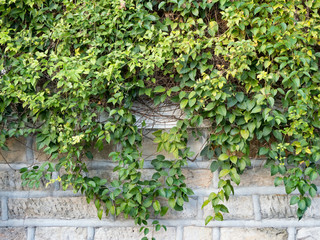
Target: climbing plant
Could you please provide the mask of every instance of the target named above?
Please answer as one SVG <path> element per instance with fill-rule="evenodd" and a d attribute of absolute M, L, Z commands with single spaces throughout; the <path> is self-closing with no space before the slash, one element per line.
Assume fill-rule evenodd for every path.
<path fill-rule="evenodd" d="M 84 194 L 89 202 L 94 201 L 100 219 L 103 214 L 123 215 L 132 218 L 145 234 L 149 233 L 148 222 L 150 215 L 165 215 L 168 209 L 159 199 L 166 199 L 170 208 L 180 211 L 193 193 L 184 182 L 185 178 L 181 170 L 194 155 L 187 146 L 189 128 L 197 137 L 201 134 L 197 129 L 205 121 L 209 122 L 209 136 L 201 155 L 212 160 L 211 172 L 219 171 L 218 191 L 211 194 L 203 205 L 212 204 L 213 214 L 206 219 L 206 224 L 212 220 L 223 220 L 223 213 L 229 211 L 223 204 L 235 190 L 232 186 L 240 184 L 240 175 L 249 165 L 252 154 L 266 157 L 272 175 L 279 174 L 275 178 L 275 186 L 283 184 L 288 195 L 297 189 L 299 194 L 291 197 L 290 204 L 298 204 L 297 216 L 300 220 L 318 191 L 314 182 L 319 176 L 320 142 L 320 84 L 319 60 L 320 56 L 320 0 L 246 0 L 242 1 L 220 0 L 104 0 L 0 0 L 0 145 L 5 151 L 7 138 L 35 135 L 38 148 L 50 155 L 51 160 L 42 165 L 21 169 L 22 178 L 29 187 L 38 186 L 42 176 L 53 183 L 52 172 L 60 171 L 64 173 L 59 179 L 64 189 L 72 186 L 75 191 Z M 152 162 L 155 172 L 150 180 L 142 178 L 141 171 L 144 165 L 141 150 L 143 137 L 143 126 L 137 126 L 132 107 L 136 101 L 151 103 L 156 107 L 164 103 L 178 106 L 185 114 L 170 131 L 157 130 L 154 134 L 158 152 L 165 151 L 173 154 L 174 159 L 167 159 L 162 155 L 156 156 Z M 121 150 L 112 152 L 110 156 L 117 166 L 113 169 L 119 176 L 112 182 L 96 177 L 88 177 L 87 163 L 93 158 L 90 148 L 102 150 L 105 144 L 121 144 Z M 155 229 L 166 228 L 158 221 L 153 221 Z M 260 146 L 258 152 L 253 152 L 252 144 Z M 108 116 L 102 121 L 101 115 Z"/>

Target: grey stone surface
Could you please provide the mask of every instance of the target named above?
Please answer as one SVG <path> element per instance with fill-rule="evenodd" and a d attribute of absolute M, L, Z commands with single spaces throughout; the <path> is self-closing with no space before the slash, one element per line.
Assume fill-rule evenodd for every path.
<path fill-rule="evenodd" d="M 95 240 L 137 240 L 141 239 L 144 235 L 144 234 L 139 232 L 140 228 L 138 227 L 112 227 L 110 228 L 96 228 L 95 233 Z M 171 240 L 175 239 L 176 231 L 177 230 L 173 227 L 168 227 L 166 232 L 162 229 L 158 232 L 154 231 L 151 227 L 148 236 L 150 240 L 152 236 L 159 240 Z"/>
<path fill-rule="evenodd" d="M 176 211 L 172 209 L 169 206 L 169 209 L 166 215 L 162 217 L 158 217 L 164 219 L 195 219 L 197 215 L 198 206 L 198 202 L 196 198 L 191 198 L 190 196 L 189 201 L 190 202 L 185 202 L 183 211 Z M 168 206 L 168 204 L 166 203 L 162 204 Z"/>
<path fill-rule="evenodd" d="M 66 227 L 37 227 L 35 233 L 35 240 L 87 240 L 87 230 L 86 228 Z"/>
<path fill-rule="evenodd" d="M 196 169 L 198 170 L 190 169 L 183 169 L 182 171 L 186 178 L 185 181 L 185 182 L 189 188 L 190 187 L 194 189 L 197 188 L 208 188 L 212 186 L 212 181 L 213 175 L 211 171 L 206 169 Z"/>
<path fill-rule="evenodd" d="M 211 239 L 212 233 L 212 229 L 210 228 L 202 227 L 198 227 L 191 226 L 187 227 L 184 227 L 183 232 L 184 236 L 183 239 L 186 240 L 196 240 L 194 239 L 201 240 L 206 240 Z"/>
<path fill-rule="evenodd" d="M 22 186 L 21 174 L 19 171 L 10 170 L 6 171 L 0 171 L 0 182 L 1 190 L 47 190 L 52 190 L 52 188 L 50 184 L 47 188 L 46 185 L 47 181 L 45 179 L 41 179 L 40 183 L 39 188 L 30 188 L 27 186 Z"/>
<path fill-rule="evenodd" d="M 6 144 L 9 149 L 9 151 L 5 151 L 1 149 L 0 150 L 0 163 L 24 163 L 27 161 L 26 154 L 26 139 L 24 138 L 11 138 L 6 141 Z"/>
<path fill-rule="evenodd" d="M 296 230 L 296 240 L 319 240 L 320 238 L 320 227 L 316 227 L 314 228 L 300 228 Z"/>
<path fill-rule="evenodd" d="M 262 166 L 260 167 L 255 167 L 251 169 L 246 169 L 242 175 L 241 176 L 241 181 L 239 186 L 241 187 L 248 186 L 274 186 L 274 180 L 276 176 L 271 176 L 270 171 L 270 169 L 265 168 Z"/>
<path fill-rule="evenodd" d="M 13 228 L 9 227 L 10 228 L 0 228 L 0 239 L 3 240 L 26 240 L 27 238 L 27 229 L 25 228 L 20 228 L 22 227 L 17 228 Z"/>
<path fill-rule="evenodd" d="M 286 229 L 268 228 L 221 228 L 220 231 L 220 240 L 287 240 L 288 236 Z"/>
<path fill-rule="evenodd" d="M 76 219 L 93 218 L 97 218 L 97 212 L 95 207 L 93 203 L 87 204 L 85 197 L 62 197 L 60 198 L 48 197 L 46 198 L 31 198 L 27 199 L 21 198 L 13 199 L 9 199 L 8 203 L 9 213 L 9 219 L 38 218 L 45 218 L 68 219 Z"/>
<path fill-rule="evenodd" d="M 296 206 L 290 206 L 290 196 L 284 195 L 263 195 L 265 196 L 260 196 L 260 202 L 262 220 L 264 218 L 272 219 L 273 218 L 296 218 L 296 210 L 297 210 Z"/>
<path fill-rule="evenodd" d="M 251 196 L 231 196 L 228 201 L 224 202 L 223 204 L 228 208 L 229 212 L 230 213 L 223 213 L 224 218 L 225 220 L 236 219 L 246 220 L 249 219 L 254 219 L 254 211 L 253 207 L 252 198 Z M 204 214 L 204 219 L 209 215 L 213 215 L 213 210 L 210 202 L 208 205 L 203 208 Z"/>

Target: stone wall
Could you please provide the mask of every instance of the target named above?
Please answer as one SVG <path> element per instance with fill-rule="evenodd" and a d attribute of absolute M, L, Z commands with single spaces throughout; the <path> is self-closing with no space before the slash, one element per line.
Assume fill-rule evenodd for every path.
<path fill-rule="evenodd" d="M 225 220 L 221 222 L 211 222 L 205 227 L 204 218 L 213 211 L 210 207 L 200 208 L 203 202 L 211 192 L 217 189 L 218 176 L 209 171 L 210 162 L 198 156 L 196 160 L 189 163 L 189 167 L 184 169 L 188 185 L 194 189 L 195 194 L 185 206 L 185 210 L 181 212 L 169 211 L 167 216 L 160 221 L 168 227 L 167 231 L 153 232 L 153 236 L 160 240 L 194 240 L 209 240 L 268 239 L 273 240 L 320 239 L 320 197 L 315 198 L 311 207 L 303 220 L 297 221 L 295 214 L 296 209 L 289 206 L 289 198 L 282 187 L 275 188 L 268 169 L 262 168 L 264 160 L 252 159 L 253 166 L 244 173 L 240 186 L 235 188 L 235 194 L 227 203 L 230 213 L 225 215 Z M 0 152 L 0 179 L 1 189 L 0 193 L 1 203 L 0 239 L 35 240 L 65 240 L 69 239 L 86 240 L 137 240 L 142 237 L 138 227 L 134 225 L 132 221 L 120 218 L 106 217 L 101 220 L 97 219 L 95 206 L 87 204 L 85 198 L 80 195 L 74 194 L 71 190 L 62 191 L 58 182 L 46 188 L 44 183 L 37 189 L 31 190 L 22 186 L 18 169 L 22 167 L 45 161 L 48 157 L 36 150 L 33 137 L 25 139 L 10 139 L 9 144 L 10 152 Z M 103 151 L 94 153 L 94 160 L 89 163 L 90 174 L 112 179 L 116 177 L 111 170 L 114 165 L 108 158 L 108 154 L 115 146 L 107 146 Z M 144 154 L 146 161 L 143 176 L 147 177 L 152 175 L 150 160 L 156 147 L 151 140 L 144 142 Z M 190 146 L 198 154 L 206 138 L 198 140 L 191 140 Z"/>

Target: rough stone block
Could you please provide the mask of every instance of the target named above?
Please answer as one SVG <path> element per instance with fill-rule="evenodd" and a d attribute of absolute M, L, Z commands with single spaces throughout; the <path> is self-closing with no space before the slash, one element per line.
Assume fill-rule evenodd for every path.
<path fill-rule="evenodd" d="M 287 240 L 288 238 L 288 234 L 286 230 L 287 229 L 267 228 L 221 228 L 220 231 L 220 240 Z"/>
<path fill-rule="evenodd" d="M 165 219 L 195 219 L 197 215 L 198 205 L 198 203 L 197 198 L 192 197 L 192 198 L 190 197 L 188 202 L 185 203 L 183 209 L 184 207 L 183 211 L 178 211 L 174 210 L 169 207 L 169 209 L 166 215 L 162 217 L 157 216 L 158 218 Z M 167 203 L 163 203 L 163 205 L 168 206 L 168 203 L 166 202 Z"/>
<path fill-rule="evenodd" d="M 290 199 L 292 195 L 288 196 L 289 195 L 266 195 L 264 196 L 260 196 L 261 213 L 263 218 L 297 218 L 296 212 L 297 208 L 297 205 L 290 205 Z M 309 218 L 318 219 L 320 218 L 320 214 L 319 210 L 320 206 L 320 197 L 318 194 L 318 196 L 312 199 L 312 202 L 310 207 L 306 212 L 304 216 L 304 218 Z"/>
<path fill-rule="evenodd" d="M 24 138 L 11 138 L 6 141 L 6 144 L 9 149 L 9 151 L 5 151 L 0 149 L 0 163 L 24 163 L 27 161 L 26 154 L 26 148 L 27 150 L 26 143 L 26 139 Z"/>
<path fill-rule="evenodd" d="M 11 170 L 7 170 L 9 171 L 0 171 L 0 185 L 2 188 L 2 190 L 46 190 L 48 191 L 52 189 L 52 185 L 46 187 L 46 182 L 48 182 L 44 179 L 41 179 L 40 182 L 39 188 L 32 188 L 32 189 L 27 186 L 22 186 L 21 174 L 17 171 Z"/>
<path fill-rule="evenodd" d="M 233 219 L 254 219 L 254 214 L 252 198 L 251 196 L 231 196 L 228 201 L 224 202 L 223 204 L 228 208 L 229 212 L 230 213 L 223 213 L 224 219 L 228 220 Z M 210 203 L 205 207 L 203 208 L 204 214 L 204 218 L 205 218 L 209 215 L 213 215 L 213 209 L 211 205 L 211 203 Z"/>
<path fill-rule="evenodd" d="M 201 227 L 197 227 L 192 226 L 188 227 L 184 227 L 183 231 L 184 235 L 184 240 L 193 240 L 197 239 L 198 240 L 205 240 L 212 239 L 212 230 L 211 228 Z"/>
<path fill-rule="evenodd" d="M 35 233 L 35 240 L 83 240 L 87 240 L 87 230 L 86 228 L 68 227 L 37 227 Z"/>
<path fill-rule="evenodd" d="M 28 229 L 19 227 L 15 228 L 7 227 L 9 228 L 3 227 L 5 228 L 0 228 L 0 239 L 3 240 L 26 240 L 27 238 L 27 230 Z"/>
<path fill-rule="evenodd" d="M 165 156 L 166 159 L 170 160 L 174 159 L 174 155 L 163 150 L 159 152 L 157 152 L 157 150 L 158 144 L 153 142 L 154 137 L 155 138 L 152 134 L 153 131 L 148 131 L 150 132 L 145 133 L 143 138 L 141 150 L 142 152 L 142 158 L 144 158 L 146 160 L 153 160 L 157 155 L 161 155 Z"/>
<path fill-rule="evenodd" d="M 163 155 L 169 160 L 175 159 L 172 153 L 167 153 L 167 152 L 163 150 L 161 152 L 157 152 L 157 150 L 158 144 L 153 142 L 154 138 L 156 138 L 152 135 L 153 131 L 154 130 L 149 130 L 151 131 L 145 131 L 144 136 L 142 143 L 142 157 L 146 159 L 146 160 L 150 160 L 154 159 L 157 155 Z M 190 151 L 194 152 L 194 154 L 191 158 L 199 161 L 203 159 L 200 155 L 200 154 L 202 150 L 205 146 L 207 138 L 207 136 L 204 130 L 203 131 L 203 136 L 198 137 L 196 138 L 192 135 L 190 130 L 189 137 L 187 147 L 190 147 Z"/>
<path fill-rule="evenodd" d="M 241 177 L 241 181 L 239 186 L 245 187 L 250 186 L 259 186 L 257 187 L 265 186 L 274 186 L 274 180 L 276 176 L 271 176 L 270 169 L 264 168 L 263 166 L 261 167 L 254 167 L 251 169 L 246 169 L 242 175 L 239 177 Z"/>
<path fill-rule="evenodd" d="M 139 232 L 140 228 L 138 227 L 111 227 L 109 228 L 96 228 L 95 233 L 95 240 L 136 240 L 141 239 L 144 235 L 145 234 Z M 173 227 L 168 227 L 166 232 L 163 228 L 157 232 L 152 230 L 151 227 L 149 234 L 147 235 L 151 240 L 151 237 L 155 237 L 156 239 L 163 240 L 170 240 L 175 239 L 176 231 L 177 230 Z"/>
<path fill-rule="evenodd" d="M 92 148 L 88 150 L 91 152 L 93 156 L 93 160 L 98 161 L 112 160 L 111 159 L 109 156 L 109 155 L 112 151 L 116 151 L 116 146 L 113 144 L 104 144 L 103 149 L 100 151 L 98 151 L 98 149 L 92 147 Z M 44 152 L 44 148 L 42 149 L 37 149 L 36 137 L 35 139 L 34 137 L 33 145 L 32 149 L 33 147 L 34 157 L 35 161 L 40 162 L 50 161 L 51 159 L 49 155 Z M 62 157 L 66 154 L 60 154 L 59 157 Z M 90 160 L 85 157 L 86 162 L 87 161 L 92 161 Z"/>
<path fill-rule="evenodd" d="M 262 218 L 296 218 L 296 210 L 297 210 L 296 206 L 291 206 L 290 203 L 290 197 L 286 195 L 265 195 L 260 197 L 261 214 Z"/>
<path fill-rule="evenodd" d="M 296 240 L 319 240 L 320 238 L 320 227 L 316 227 L 312 228 L 301 228 L 297 229 L 296 234 Z"/>
<path fill-rule="evenodd" d="M 49 197 L 44 198 L 34 198 L 22 199 L 24 198 L 10 199 L 8 201 L 8 210 L 10 219 L 38 218 L 72 219 L 97 218 L 97 212 L 95 207 L 93 203 L 87 204 L 85 197 L 63 197 L 59 198 Z"/>
<path fill-rule="evenodd" d="M 186 178 L 185 181 L 188 187 L 193 188 L 208 188 L 212 186 L 212 182 L 213 174 L 210 170 L 204 169 L 183 169 L 182 171 Z"/>

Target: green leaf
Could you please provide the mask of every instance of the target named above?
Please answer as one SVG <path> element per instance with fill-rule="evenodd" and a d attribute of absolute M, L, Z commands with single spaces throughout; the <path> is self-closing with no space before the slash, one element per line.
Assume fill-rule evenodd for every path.
<path fill-rule="evenodd" d="M 128 138 L 130 144 L 133 145 L 134 145 L 135 139 L 135 135 L 131 134 L 133 135 L 129 135 Z"/>
<path fill-rule="evenodd" d="M 299 197 L 295 195 L 296 196 L 292 196 L 290 200 L 290 205 L 293 205 L 298 203 L 300 199 Z"/>
<path fill-rule="evenodd" d="M 153 203 L 153 207 L 155 211 L 160 211 L 161 210 L 161 206 L 159 201 L 157 200 Z"/>
<path fill-rule="evenodd" d="M 226 116 L 227 110 L 226 112 L 226 107 L 223 105 L 219 106 L 217 109 L 217 113 L 223 116 Z"/>
<path fill-rule="evenodd" d="M 193 98 L 189 100 L 189 106 L 192 107 L 194 106 L 197 100 L 196 98 Z"/>
<path fill-rule="evenodd" d="M 229 174 L 230 170 L 228 169 L 222 169 L 219 174 L 219 176 L 220 178 L 225 176 Z"/>
<path fill-rule="evenodd" d="M 213 172 L 214 172 L 219 168 L 220 164 L 218 161 L 213 161 L 210 166 L 210 170 Z"/>
<path fill-rule="evenodd" d="M 205 221 L 205 225 L 206 225 L 214 218 L 210 215 L 206 217 Z"/>
<path fill-rule="evenodd" d="M 228 158 L 229 160 L 229 156 L 228 155 L 223 153 L 224 154 L 221 154 L 218 159 L 218 160 L 223 161 L 227 160 Z"/>
<path fill-rule="evenodd" d="M 165 1 L 163 1 L 159 3 L 158 8 L 159 9 L 160 9 L 165 5 Z"/>
<path fill-rule="evenodd" d="M 274 180 L 274 185 L 277 186 L 281 185 L 283 180 L 282 179 L 281 177 L 276 177 Z"/>
<path fill-rule="evenodd" d="M 206 107 L 205 110 L 208 111 L 212 110 L 214 107 L 215 106 L 213 102 L 209 103 Z"/>
<path fill-rule="evenodd" d="M 156 86 L 154 90 L 155 93 L 159 93 L 164 92 L 167 90 L 162 86 Z"/>
<path fill-rule="evenodd" d="M 171 208 L 174 209 L 174 208 L 176 204 L 176 199 L 172 198 L 169 198 L 168 203 Z"/>
<path fill-rule="evenodd" d="M 244 97 L 244 93 L 242 92 L 238 92 L 236 95 L 236 97 L 237 101 L 241 103 L 243 101 Z"/>
<path fill-rule="evenodd" d="M 241 130 L 240 133 L 241 135 L 245 140 L 248 139 L 249 135 L 250 134 L 248 130 Z"/>
<path fill-rule="evenodd" d="M 185 108 L 188 103 L 188 99 L 183 99 L 180 103 L 180 108 L 183 109 Z"/>

